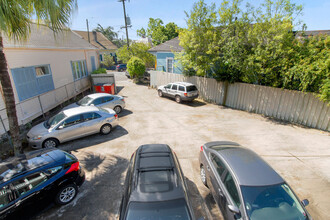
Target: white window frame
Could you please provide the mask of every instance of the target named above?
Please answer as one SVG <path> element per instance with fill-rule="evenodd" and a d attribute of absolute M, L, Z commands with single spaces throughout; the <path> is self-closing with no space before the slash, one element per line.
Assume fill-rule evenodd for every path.
<path fill-rule="evenodd" d="M 79 80 L 88 76 L 87 68 L 86 64 L 86 60 L 77 60 L 75 61 L 71 61 L 73 76 L 74 81 Z M 76 66 L 74 65 L 78 64 L 78 73 L 76 70 Z"/>
<path fill-rule="evenodd" d="M 167 70 L 169 69 L 168 66 L 168 61 L 171 60 L 172 60 L 172 71 L 169 73 L 173 73 L 174 71 L 174 58 L 170 57 L 167 57 L 166 60 L 166 72 L 170 72 Z"/>

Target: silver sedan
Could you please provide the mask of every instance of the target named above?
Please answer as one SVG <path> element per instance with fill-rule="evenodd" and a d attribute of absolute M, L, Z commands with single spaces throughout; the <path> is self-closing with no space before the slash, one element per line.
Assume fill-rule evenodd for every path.
<path fill-rule="evenodd" d="M 80 106 L 91 106 L 93 105 L 99 107 L 105 108 L 109 108 L 113 109 L 118 115 L 125 107 L 125 102 L 123 97 L 118 95 L 113 95 L 106 93 L 95 93 L 86 96 L 77 102 L 69 105 L 63 109 L 67 109 Z"/>
<path fill-rule="evenodd" d="M 65 110 L 62 111 L 48 120 L 33 127 L 30 130 L 27 134 L 27 138 L 31 147 L 35 148 L 56 147 L 61 143 L 96 133 L 100 133 L 105 135 L 110 133 L 112 129 L 118 124 L 118 116 L 112 109 L 106 108 L 100 108 L 93 106 L 87 106 L 83 107 L 78 107 Z"/>

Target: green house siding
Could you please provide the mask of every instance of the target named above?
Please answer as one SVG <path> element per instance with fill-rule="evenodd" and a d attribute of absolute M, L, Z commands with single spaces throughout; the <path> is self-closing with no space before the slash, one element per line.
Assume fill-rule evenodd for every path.
<path fill-rule="evenodd" d="M 157 60 L 157 70 L 160 71 L 168 72 L 167 65 L 167 59 L 169 58 L 173 58 L 173 73 L 182 74 L 182 68 L 180 64 L 178 64 L 178 61 L 174 59 L 174 53 L 170 52 L 157 52 L 156 56 Z"/>

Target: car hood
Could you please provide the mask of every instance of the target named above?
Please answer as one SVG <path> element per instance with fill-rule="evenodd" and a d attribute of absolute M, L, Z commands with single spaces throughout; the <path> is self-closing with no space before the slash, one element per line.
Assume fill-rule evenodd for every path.
<path fill-rule="evenodd" d="M 27 136 L 32 137 L 40 135 L 44 135 L 49 133 L 49 131 L 46 127 L 45 129 L 44 122 L 41 123 L 31 128 L 29 132 L 28 131 Z"/>
<path fill-rule="evenodd" d="M 158 89 L 164 89 L 164 85 L 160 86 L 158 86 Z"/>
<path fill-rule="evenodd" d="M 62 110 L 65 110 L 70 109 L 75 107 L 79 107 L 80 106 L 75 103 L 73 103 L 69 105 L 64 107 Z"/>

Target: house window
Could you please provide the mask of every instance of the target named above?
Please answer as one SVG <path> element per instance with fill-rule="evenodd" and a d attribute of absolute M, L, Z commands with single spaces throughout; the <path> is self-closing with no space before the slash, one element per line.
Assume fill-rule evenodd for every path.
<path fill-rule="evenodd" d="M 36 76 L 39 77 L 47 75 L 51 74 L 50 73 L 49 66 L 45 65 L 43 66 L 39 66 L 35 67 Z"/>
<path fill-rule="evenodd" d="M 14 81 L 16 90 L 20 101 L 23 101 L 27 99 L 41 94 L 50 91 L 54 89 L 54 85 L 50 65 L 41 65 L 37 66 L 34 66 L 21 68 L 17 68 L 11 69 L 11 71 Z"/>
<path fill-rule="evenodd" d="M 103 57 L 101 53 L 99 56 L 101 62 L 102 60 L 103 62 Z"/>
<path fill-rule="evenodd" d="M 173 73 L 173 61 L 174 63 L 173 58 L 166 58 L 167 64 L 167 72 Z"/>
<path fill-rule="evenodd" d="M 85 60 L 82 60 L 78 61 L 71 61 L 72 66 L 73 76 L 74 80 L 78 80 L 82 78 L 87 76 L 88 75 L 86 69 L 87 69 L 86 66 L 86 62 Z"/>

